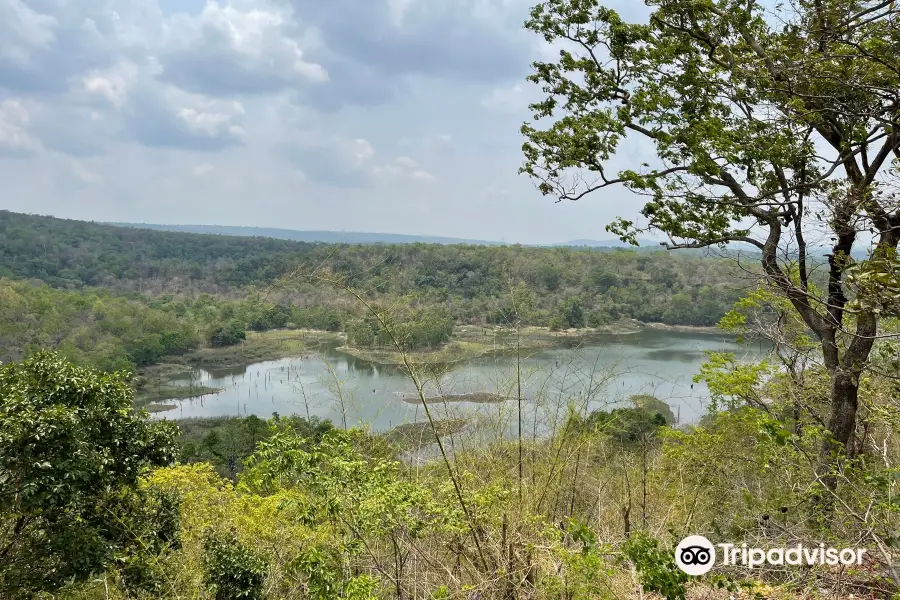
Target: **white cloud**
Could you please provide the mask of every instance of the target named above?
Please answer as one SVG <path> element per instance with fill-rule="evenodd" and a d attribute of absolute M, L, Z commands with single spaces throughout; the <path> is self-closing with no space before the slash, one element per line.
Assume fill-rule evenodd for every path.
<path fill-rule="evenodd" d="M 215 168 L 211 164 L 207 163 L 202 163 L 194 166 L 191 170 L 191 174 L 196 177 L 204 177 L 211 174 L 215 172 Z"/>
<path fill-rule="evenodd" d="M 138 67 L 130 61 L 122 61 L 114 67 L 106 69 L 95 69 L 90 71 L 81 78 L 81 83 L 84 91 L 88 94 L 98 96 L 107 101 L 117 109 L 121 109 L 125 105 L 130 91 L 138 79 Z"/>
<path fill-rule="evenodd" d="M 18 99 L 13 99 L 0 102 L 0 158 L 4 155 L 22 155 L 30 153 L 38 149 L 41 145 L 36 138 L 29 133 L 28 128 L 31 118 L 29 107 L 25 101 Z"/>
<path fill-rule="evenodd" d="M 500 187 L 493 185 L 488 185 L 483 191 L 484 195 L 489 196 L 508 196 L 512 193 L 508 189 Z"/>
<path fill-rule="evenodd" d="M 340 188 L 367 188 L 377 184 L 387 184 L 408 181 L 431 181 L 435 178 L 409 156 L 402 155 L 386 162 L 379 160 L 376 150 L 368 140 L 360 138 L 346 139 L 333 137 L 322 139 L 305 139 L 287 150 L 294 163 L 308 180 Z"/>
<path fill-rule="evenodd" d="M 343 149 L 356 161 L 361 163 L 370 160 L 374 155 L 374 149 L 368 140 L 358 138 L 342 144 Z"/>
<path fill-rule="evenodd" d="M 398 144 L 404 147 L 419 147 L 425 149 L 438 149 L 450 147 L 453 143 L 453 138 L 450 134 L 443 133 L 439 134 L 432 134 L 416 138 L 403 137 L 398 140 Z"/>
<path fill-rule="evenodd" d="M 75 160 L 71 163 L 72 171 L 79 181 L 85 184 L 97 184 L 103 182 L 103 176 L 96 172 L 88 169 L 81 161 Z"/>
<path fill-rule="evenodd" d="M 137 90 L 125 110 L 127 136 L 147 146 L 163 148 L 181 148 L 202 151 L 218 151 L 230 146 L 241 145 L 245 140 L 245 131 L 242 123 L 245 110 L 241 102 L 209 98 L 203 95 L 183 91 L 174 86 L 162 86 L 145 83 Z"/>
<path fill-rule="evenodd" d="M 263 2 L 238 4 L 231 2 L 223 4 L 209 0 L 199 15 L 177 14 L 167 26 L 161 58 L 164 79 L 189 90 L 214 95 L 269 93 L 302 84 L 322 84 L 329 80 L 328 72 L 321 64 L 308 60 L 298 38 L 294 36 L 293 29 L 296 25 L 290 10 L 280 10 Z M 303 40 L 313 44 L 314 36 Z"/>
<path fill-rule="evenodd" d="M 414 1 L 415 0 L 387 0 L 387 4 L 390 22 L 394 27 L 401 28 L 403 27 L 403 23 L 407 12 L 410 8 Z"/>
<path fill-rule="evenodd" d="M 386 183 L 402 181 L 408 181 L 429 182 L 435 180 L 434 176 L 419 167 L 417 163 L 407 156 L 399 156 L 388 163 L 374 166 L 372 172 L 376 179 Z"/>
<path fill-rule="evenodd" d="M 157 0 L 118 0 L 38 1 L 6 0 L 0 3 L 0 87 L 17 92 L 40 93 L 60 93 L 66 90 L 72 78 L 83 75 L 92 69 L 105 69 L 128 57 L 145 57 L 152 44 L 159 43 L 158 29 L 161 23 L 161 15 Z"/>
<path fill-rule="evenodd" d="M 205 101 L 204 106 L 196 107 L 188 106 L 178 109 L 176 113 L 192 132 L 211 137 L 226 133 L 230 135 L 241 136 L 244 132 L 243 128 L 233 123 L 235 118 L 245 113 L 240 103 L 222 104 L 216 106 L 213 102 Z"/>
<path fill-rule="evenodd" d="M 361 188 L 370 186 L 372 167 L 374 163 L 375 150 L 370 142 L 362 138 L 349 139 L 334 135 L 317 135 L 313 132 L 300 131 L 289 137 L 289 141 L 285 143 L 283 152 L 307 180 L 337 188 Z"/>
<path fill-rule="evenodd" d="M 401 156 L 394 159 L 394 163 L 399 166 L 405 168 L 409 169 L 413 169 L 417 167 L 417 164 L 410 158 L 406 156 Z"/>
<path fill-rule="evenodd" d="M 525 98 L 525 92 L 524 87 L 520 84 L 516 84 L 511 87 L 505 88 L 495 88 L 489 95 L 482 99 L 481 105 L 490 110 L 505 113 L 514 113 L 526 111 L 529 103 Z"/>
<path fill-rule="evenodd" d="M 47 49 L 55 40 L 54 29 L 57 23 L 53 17 L 36 11 L 20 0 L 8 0 L 0 5 L 0 59 L 21 67 L 27 66 L 32 61 L 34 54 L 38 51 Z"/>

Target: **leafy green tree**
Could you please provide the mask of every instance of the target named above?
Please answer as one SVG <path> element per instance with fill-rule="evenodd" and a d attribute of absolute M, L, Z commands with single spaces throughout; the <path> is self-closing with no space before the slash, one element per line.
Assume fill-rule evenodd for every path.
<path fill-rule="evenodd" d="M 563 278 L 563 273 L 559 268 L 552 264 L 543 263 L 538 270 L 538 281 L 549 291 L 554 292 L 559 288 Z"/>
<path fill-rule="evenodd" d="M 548 324 L 549 330 L 554 332 L 562 330 L 566 325 L 566 324 L 560 316 L 555 316 L 550 319 Z"/>
<path fill-rule="evenodd" d="M 153 422 L 133 413 L 133 391 L 125 374 L 103 374 L 68 363 L 54 353 L 41 352 L 23 362 L 0 366 L 0 597 L 27 597 L 41 590 L 51 590 L 70 580 L 82 580 L 112 564 L 120 550 L 135 542 L 130 532 L 138 530 L 145 514 L 133 510 L 137 478 L 149 468 L 172 463 L 175 455 L 175 426 L 167 422 Z"/>
<path fill-rule="evenodd" d="M 614 273 L 605 270 L 602 266 L 599 265 L 591 270 L 588 276 L 588 284 L 597 291 L 601 292 L 605 292 L 611 288 L 616 287 L 620 284 L 619 277 Z"/>
<path fill-rule="evenodd" d="M 259 445 L 257 452 L 249 458 L 238 488 L 258 494 L 269 494 L 281 489 L 295 489 L 310 499 L 307 519 L 324 523 L 331 520 L 344 533 L 339 539 L 348 540 L 333 548 L 309 548 L 297 565 L 312 598 L 323 600 L 340 596 L 337 590 L 342 574 L 342 565 L 370 548 L 375 540 L 391 539 L 398 549 L 449 521 L 459 527 L 453 511 L 436 500 L 427 489 L 418 483 L 399 477 L 400 465 L 395 459 L 361 453 L 360 447 L 370 445 L 360 430 L 330 430 L 315 445 L 291 431 L 280 431 Z M 395 577 L 402 578 L 402 565 L 396 565 Z"/>
<path fill-rule="evenodd" d="M 107 527 L 117 541 L 113 566 L 118 573 L 126 591 L 137 597 L 161 597 L 169 582 L 165 569 L 167 554 L 181 548 L 179 527 L 181 521 L 177 496 L 148 487 L 139 486 L 136 490 L 128 489 L 113 497 L 114 503 L 108 506 Z"/>
<path fill-rule="evenodd" d="M 641 583 L 645 589 L 659 593 L 668 600 L 685 600 L 687 592 L 686 584 L 690 579 L 688 575 L 679 569 L 674 559 L 674 553 L 668 549 L 662 548 L 659 542 L 644 531 L 635 531 L 626 541 L 623 547 L 623 553 L 632 563 L 639 574 Z"/>
<path fill-rule="evenodd" d="M 612 323 L 615 319 L 606 308 L 598 308 L 591 310 L 586 319 L 586 322 L 589 327 L 598 327 Z"/>
<path fill-rule="evenodd" d="M 378 329 L 374 320 L 368 319 L 355 321 L 348 325 L 347 329 L 348 341 L 353 346 L 364 348 L 369 348 L 374 346 L 376 342 Z"/>
<path fill-rule="evenodd" d="M 252 454 L 258 442 L 268 438 L 270 434 L 268 423 L 254 415 L 250 415 L 246 417 L 226 419 L 221 427 L 211 430 L 202 439 L 200 444 L 201 454 L 199 458 L 211 462 L 222 469 L 233 479 L 242 468 L 244 459 Z M 191 460 L 199 457 L 187 455 L 186 459 Z"/>
<path fill-rule="evenodd" d="M 418 309 L 390 316 L 390 321 L 397 321 L 392 327 L 393 335 L 402 346 L 408 349 L 413 349 L 435 347 L 451 338 L 454 326 L 453 318 L 443 311 L 431 309 Z M 348 327 L 348 342 L 358 347 L 378 347 L 393 346 L 393 340 L 379 319 L 372 315 L 368 315 L 363 319 L 352 322 Z"/>
<path fill-rule="evenodd" d="M 214 347 L 221 347 L 234 345 L 246 339 L 246 333 L 243 325 L 238 320 L 233 320 L 226 325 L 215 327 L 211 332 L 209 338 L 210 345 Z"/>
<path fill-rule="evenodd" d="M 900 63 L 894 3 L 877 0 L 808 0 L 772 5 L 761 0 L 650 0 L 653 13 L 647 23 L 629 23 L 597 0 L 547 0 L 535 6 L 525 27 L 562 47 L 558 61 L 536 62 L 530 80 L 542 86 L 547 98 L 532 105 L 535 119 L 552 121 L 545 129 L 525 123 L 524 172 L 537 180 L 541 192 L 573 201 L 616 184 L 650 197 L 642 211 L 648 229 L 663 232 L 671 241 L 668 248 L 698 248 L 736 242 L 755 247 L 766 284 L 785 298 L 815 336 L 830 379 L 830 415 L 825 419 L 830 436 L 821 446 L 820 470 L 829 471 L 835 458 L 852 446 L 858 422 L 859 392 L 882 315 L 896 313 L 900 296 L 896 250 L 900 234 L 900 214 L 891 159 L 900 156 Z M 609 170 L 622 142 L 633 137 L 653 145 L 658 159 L 614 174 Z M 826 286 L 820 294 L 810 280 L 815 267 L 806 236 L 824 230 L 830 242 Z M 634 244 L 641 227 L 621 218 L 607 228 Z M 874 234 L 863 260 L 853 261 L 850 253 L 864 243 L 861 232 Z"/>
<path fill-rule="evenodd" d="M 577 300 L 571 303 L 566 314 L 566 320 L 570 328 L 583 328 L 585 324 L 584 314 Z"/>

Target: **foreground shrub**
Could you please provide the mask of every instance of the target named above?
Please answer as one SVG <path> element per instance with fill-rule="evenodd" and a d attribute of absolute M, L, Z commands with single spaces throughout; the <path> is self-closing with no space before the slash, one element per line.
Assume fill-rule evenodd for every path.
<path fill-rule="evenodd" d="M 42 590 L 54 590 L 67 582 L 83 580 L 111 565 L 133 545 L 137 536 L 157 552 L 172 541 L 171 510 L 156 510 L 134 498 L 139 476 L 150 468 L 168 464 L 175 458 L 175 427 L 166 422 L 151 422 L 132 412 L 133 391 L 125 374 L 104 374 L 69 364 L 54 353 L 41 352 L 21 363 L 0 366 L 0 597 L 27 598 Z"/>
<path fill-rule="evenodd" d="M 224 533 L 210 532 L 204 542 L 204 581 L 211 590 L 216 600 L 259 600 L 263 598 L 263 585 L 266 579 L 267 565 L 263 558 L 253 551 L 242 545 L 233 532 Z"/>

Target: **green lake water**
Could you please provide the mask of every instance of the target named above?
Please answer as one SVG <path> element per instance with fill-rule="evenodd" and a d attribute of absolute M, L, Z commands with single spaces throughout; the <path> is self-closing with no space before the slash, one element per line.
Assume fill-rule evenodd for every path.
<path fill-rule="evenodd" d="M 564 417 L 567 405 L 589 410 L 627 405 L 629 395 L 650 394 L 668 402 L 683 423 L 698 419 L 707 410 L 708 392 L 704 384 L 691 382 L 705 358 L 704 350 L 729 351 L 751 361 L 763 354 L 762 348 L 738 344 L 723 336 L 644 329 L 641 333 L 604 336 L 583 347 L 532 352 L 522 358 L 523 427 L 536 433 L 547 430 Z M 400 424 L 425 420 L 422 405 L 402 400 L 416 391 L 408 376 L 397 369 L 376 365 L 328 348 L 314 357 L 292 358 L 262 362 L 235 369 L 210 371 L 199 369 L 171 380 L 173 385 L 200 385 L 222 389 L 219 393 L 191 399 L 165 401 L 176 408 L 153 415 L 168 419 L 253 414 L 266 419 L 274 413 L 312 415 L 350 426 L 366 425 L 379 432 Z M 488 356 L 457 364 L 437 379 L 429 378 L 425 387 L 428 397 L 489 391 L 511 399 L 500 404 L 431 403 L 435 418 L 461 417 L 503 424 L 508 429 L 518 419 L 517 402 L 516 356 Z"/>

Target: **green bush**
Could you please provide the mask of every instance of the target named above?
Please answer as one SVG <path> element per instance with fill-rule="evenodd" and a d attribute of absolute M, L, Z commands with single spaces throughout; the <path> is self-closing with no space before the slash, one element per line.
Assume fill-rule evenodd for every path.
<path fill-rule="evenodd" d="M 203 546 L 204 582 L 212 592 L 214 600 L 260 600 L 264 597 L 263 587 L 267 574 L 267 565 L 263 558 L 256 553 L 242 545 L 234 533 L 211 532 L 205 537 Z"/>
<path fill-rule="evenodd" d="M 118 552 L 115 563 L 125 588 L 134 597 L 147 596 L 155 598 L 162 596 L 167 580 L 165 557 L 170 552 L 180 548 L 180 517 L 178 500 L 174 496 L 151 487 L 129 492 L 120 504 L 120 508 L 109 518 L 110 528 L 121 530 L 122 550 Z"/>
<path fill-rule="evenodd" d="M 435 347 L 451 339 L 454 327 L 454 320 L 449 314 L 436 310 L 415 310 L 401 316 L 391 325 L 394 338 L 390 336 L 379 319 L 373 316 L 352 322 L 347 326 L 348 342 L 353 346 L 366 348 L 392 346 L 395 339 L 406 350 Z"/>
<path fill-rule="evenodd" d="M 40 591 L 52 591 L 67 582 L 82 580 L 115 564 L 118 556 L 130 554 L 138 531 L 144 547 L 160 551 L 173 540 L 173 524 L 165 517 L 172 514 L 163 504 L 135 500 L 138 478 L 149 468 L 171 464 L 175 457 L 175 426 L 168 422 L 151 422 L 133 412 L 133 391 L 125 374 L 105 374 L 72 365 L 53 353 L 41 352 L 23 362 L 0 366 L 0 547 L 4 553 L 0 565 L 0 598 L 28 598 Z"/>
<path fill-rule="evenodd" d="M 623 550 L 624 554 L 632 563 L 639 574 L 640 581 L 645 590 L 656 592 L 668 600 L 685 600 L 686 594 L 686 586 L 689 576 L 679 569 L 676 565 L 673 552 L 660 548 L 659 542 L 644 531 L 637 531 L 632 533 L 624 545 Z"/>
<path fill-rule="evenodd" d="M 652 414 L 660 415 L 664 418 L 666 426 L 675 424 L 676 418 L 669 404 L 651 395 L 645 394 L 638 395 L 632 395 L 629 399 L 636 408 L 645 410 Z"/>
<path fill-rule="evenodd" d="M 209 336 L 209 342 L 212 347 L 222 347 L 234 345 L 246 339 L 246 333 L 244 327 L 240 322 L 234 320 L 226 325 L 215 327 L 211 332 Z"/>
<path fill-rule="evenodd" d="M 659 413 L 640 408 L 616 408 L 609 412 L 600 410 L 592 412 L 587 419 L 587 428 L 608 434 L 619 443 L 627 447 L 633 444 L 646 442 L 655 436 L 658 430 L 666 425 L 666 417 Z"/>
<path fill-rule="evenodd" d="M 548 325 L 550 331 L 559 331 L 565 328 L 567 324 L 560 316 L 555 316 L 550 318 Z"/>
<path fill-rule="evenodd" d="M 565 319 L 566 322 L 570 328 L 583 328 L 585 325 L 585 320 L 583 311 L 577 301 L 572 301 L 566 312 Z"/>

